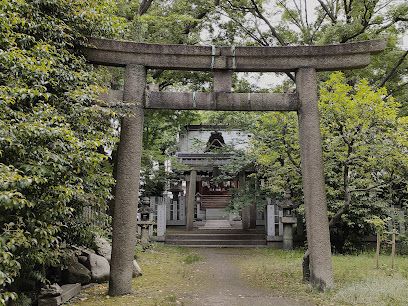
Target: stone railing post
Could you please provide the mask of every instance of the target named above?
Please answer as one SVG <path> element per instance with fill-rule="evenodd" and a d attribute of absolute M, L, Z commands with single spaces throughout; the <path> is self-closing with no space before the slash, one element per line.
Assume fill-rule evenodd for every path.
<path fill-rule="evenodd" d="M 113 224 L 111 268 L 109 286 L 109 295 L 116 296 L 131 293 L 132 289 L 132 268 L 136 243 L 137 219 L 137 211 L 139 191 L 139 183 L 141 160 L 143 128 L 143 121 L 144 113 L 143 108 L 145 95 L 146 75 L 145 67 L 131 64 L 126 66 L 125 74 L 124 97 L 124 102 L 132 105 L 132 109 L 130 113 L 123 118 L 121 124 L 120 141 L 118 151 L 117 178 Z"/>
<path fill-rule="evenodd" d="M 296 84 L 300 102 L 300 107 L 298 113 L 302 176 L 307 233 L 308 247 L 310 255 L 310 280 L 313 285 L 321 290 L 323 290 L 333 287 L 333 279 L 330 238 L 328 220 L 324 178 L 323 171 L 322 145 L 320 130 L 317 88 L 317 74 L 315 68 L 300 68 L 296 74 Z"/>
<path fill-rule="evenodd" d="M 197 171 L 195 170 L 191 170 L 190 174 L 190 178 L 188 188 L 187 208 L 186 211 L 187 211 L 186 216 L 186 229 L 189 231 L 193 230 L 194 213 L 195 203 L 196 187 L 197 175 Z"/>
<path fill-rule="evenodd" d="M 167 215 L 166 210 L 167 202 L 164 197 L 163 200 L 160 204 L 157 205 L 157 240 L 160 241 L 164 241 L 165 233 L 166 235 L 166 219 Z"/>
<path fill-rule="evenodd" d="M 266 212 L 266 222 L 267 236 L 268 240 L 270 240 L 274 237 L 276 236 L 275 230 L 276 232 L 275 225 L 275 205 L 271 204 L 271 202 L 269 198 L 268 201 Z"/>

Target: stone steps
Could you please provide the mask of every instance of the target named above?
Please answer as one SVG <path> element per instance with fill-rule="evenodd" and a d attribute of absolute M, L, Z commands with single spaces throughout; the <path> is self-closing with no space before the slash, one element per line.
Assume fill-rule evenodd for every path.
<path fill-rule="evenodd" d="M 265 235 L 263 234 L 250 234 L 246 233 L 240 234 L 218 234 L 220 233 L 213 234 L 209 234 L 206 233 L 202 234 L 176 234 L 166 235 L 166 239 L 173 240 L 261 240 L 265 239 Z"/>
<path fill-rule="evenodd" d="M 206 223 L 207 227 L 209 221 L 228 221 L 229 217 L 229 213 L 223 208 L 207 208 L 205 217 L 207 222 Z"/>
<path fill-rule="evenodd" d="M 200 245 L 216 246 L 239 245 L 266 245 L 266 243 L 265 239 L 261 240 L 251 240 L 247 239 L 241 240 L 236 239 L 230 240 L 216 240 L 212 239 L 208 240 L 201 239 L 181 240 L 170 240 L 166 239 L 166 244 L 171 244 L 183 246 Z"/>
<path fill-rule="evenodd" d="M 227 220 L 206 220 L 204 226 L 198 228 L 201 229 L 205 230 L 208 229 L 215 229 L 213 230 L 222 229 L 230 229 L 232 228 L 230 222 Z"/>
<path fill-rule="evenodd" d="M 269 247 L 269 246 L 265 244 L 259 245 L 217 245 L 213 244 L 209 245 L 179 245 L 173 244 L 175 245 L 169 244 L 167 245 L 170 246 L 179 246 L 191 248 L 262 248 Z"/>
<path fill-rule="evenodd" d="M 231 200 L 231 196 L 229 195 L 202 195 L 201 204 L 202 209 L 221 208 L 225 208 L 229 204 Z"/>
<path fill-rule="evenodd" d="M 247 247 L 266 246 L 265 232 L 258 230 L 250 230 L 246 231 L 237 229 L 223 230 L 220 229 L 216 230 L 208 230 L 202 229 L 197 231 L 187 232 L 179 232 L 167 233 L 166 236 L 165 243 L 171 245 L 176 245 L 192 247 L 236 247 L 240 246 L 242 247 L 249 246 Z"/>

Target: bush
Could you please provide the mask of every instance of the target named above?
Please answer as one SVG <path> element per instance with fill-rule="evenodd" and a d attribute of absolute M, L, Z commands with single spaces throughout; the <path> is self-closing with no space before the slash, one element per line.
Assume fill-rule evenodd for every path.
<path fill-rule="evenodd" d="M 89 242 L 89 228 L 77 219 L 85 205 L 105 210 L 113 181 L 111 167 L 108 158 L 101 148 L 112 146 L 115 142 L 110 121 L 114 114 L 96 105 L 96 98 L 100 91 L 95 74 L 76 49 L 86 41 L 85 35 L 111 35 L 118 21 L 108 16 L 103 10 L 112 8 L 110 1 L 50 0 L 29 1 L 17 0 L 0 0 L 0 305 L 16 297 L 17 293 L 38 288 L 39 284 L 47 282 L 46 274 L 48 267 L 59 265 L 72 254 L 69 247 L 73 244 L 85 244 Z"/>

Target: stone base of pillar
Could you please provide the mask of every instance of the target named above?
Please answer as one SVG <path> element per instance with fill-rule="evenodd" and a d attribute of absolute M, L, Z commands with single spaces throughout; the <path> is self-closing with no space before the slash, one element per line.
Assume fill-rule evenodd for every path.
<path fill-rule="evenodd" d="M 286 250 L 292 250 L 293 248 L 293 225 L 289 223 L 287 223 L 283 225 L 283 249 Z"/>

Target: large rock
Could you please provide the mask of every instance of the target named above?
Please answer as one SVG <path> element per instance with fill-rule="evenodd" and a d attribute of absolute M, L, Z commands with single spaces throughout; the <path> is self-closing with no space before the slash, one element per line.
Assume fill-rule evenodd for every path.
<path fill-rule="evenodd" d="M 110 264 L 111 258 L 112 248 L 110 242 L 104 238 L 99 236 L 96 236 L 94 242 L 96 246 L 96 253 L 104 257 Z M 142 275 L 142 271 L 135 259 L 133 262 L 132 271 L 132 275 L 133 277 L 137 277 Z M 92 269 L 89 265 L 88 266 L 89 269 Z"/>
<path fill-rule="evenodd" d="M 88 257 L 87 265 L 91 272 L 91 278 L 93 282 L 103 282 L 108 280 L 109 279 L 110 271 L 110 266 L 108 260 L 102 256 L 94 254 L 90 254 Z"/>
<path fill-rule="evenodd" d="M 89 255 L 83 256 L 85 255 L 81 255 L 77 257 L 79 263 L 80 263 L 86 266 L 86 265 L 88 258 Z"/>
<path fill-rule="evenodd" d="M 142 275 L 142 271 L 136 260 L 133 260 L 132 271 L 132 276 L 135 277 L 133 278 L 138 277 Z"/>
<path fill-rule="evenodd" d="M 94 241 L 96 248 L 96 253 L 102 256 L 108 260 L 109 262 L 111 261 L 111 257 L 112 249 L 110 242 L 104 238 L 99 236 L 96 236 L 94 240 Z"/>
<path fill-rule="evenodd" d="M 81 284 L 86 284 L 90 282 L 91 280 L 91 272 L 85 266 L 80 263 L 76 261 L 72 261 L 68 266 L 66 270 L 63 271 L 63 278 L 65 282 L 65 283 L 70 284 L 80 283 Z"/>

